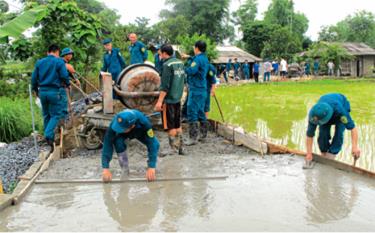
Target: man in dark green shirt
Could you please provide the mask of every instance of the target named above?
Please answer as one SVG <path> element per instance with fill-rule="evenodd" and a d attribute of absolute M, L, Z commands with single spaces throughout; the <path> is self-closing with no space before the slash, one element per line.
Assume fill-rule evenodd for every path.
<path fill-rule="evenodd" d="M 172 45 L 166 44 L 161 47 L 161 57 L 164 61 L 161 76 L 160 95 L 157 103 L 155 107 L 156 111 L 162 111 L 163 128 L 168 132 L 169 138 L 169 143 L 172 150 L 166 153 L 161 153 L 160 156 L 164 156 L 168 154 L 178 154 L 182 155 L 184 154 L 183 150 L 181 120 L 181 105 L 180 103 L 184 88 L 185 78 L 184 64 L 176 58 L 172 57 L 173 53 Z"/>

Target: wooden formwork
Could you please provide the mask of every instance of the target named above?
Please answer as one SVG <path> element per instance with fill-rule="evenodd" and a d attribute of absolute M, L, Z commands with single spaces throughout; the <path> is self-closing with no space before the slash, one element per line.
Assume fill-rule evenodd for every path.
<path fill-rule="evenodd" d="M 39 161 L 35 162 L 23 175 L 19 177 L 19 181 L 17 185 L 12 194 L 0 194 L 0 211 L 12 205 L 18 204 L 31 188 L 35 181 L 39 176 L 43 172 L 47 170 L 50 165 L 52 161 L 55 161 L 61 158 L 62 154 L 62 150 L 60 146 L 57 146 L 52 154 L 50 154 L 47 152 L 41 152 L 39 155 Z"/>
<path fill-rule="evenodd" d="M 268 141 L 260 139 L 256 134 L 246 133 L 242 128 L 229 125 L 230 124 L 224 124 L 213 120 L 209 120 L 214 129 L 217 134 L 231 141 L 236 145 L 242 145 L 250 149 L 262 154 L 294 154 L 300 156 L 304 156 L 307 154 L 303 151 L 289 148 L 285 146 L 275 144 Z M 354 173 L 363 176 L 371 178 L 375 178 L 375 173 L 356 166 L 325 157 L 318 154 L 313 154 L 313 160 L 319 163 L 334 167 L 334 168 L 348 172 Z"/>

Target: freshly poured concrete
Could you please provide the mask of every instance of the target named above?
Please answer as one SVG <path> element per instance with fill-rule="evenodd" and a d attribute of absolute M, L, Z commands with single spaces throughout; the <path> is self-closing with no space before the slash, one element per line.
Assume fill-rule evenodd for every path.
<path fill-rule="evenodd" d="M 375 229 L 375 201 L 375 182 L 369 179 L 343 172 L 327 166 L 317 164 L 313 170 L 301 170 L 303 158 L 289 155 L 277 155 L 261 157 L 242 147 L 233 146 L 223 140 L 210 135 L 209 142 L 189 149 L 189 156 L 185 157 L 177 156 L 158 159 L 158 177 L 195 177 L 229 175 L 227 180 L 111 184 L 73 185 L 69 184 L 51 185 L 34 185 L 33 189 L 21 204 L 7 209 L 0 213 L 0 231 L 222 231 L 371 231 Z M 100 178 L 100 156 L 94 153 L 85 157 L 75 157 L 57 162 L 41 179 L 81 179 Z M 131 177 L 144 177 L 145 158 L 142 157 L 144 148 L 133 140 L 129 148 L 131 153 L 130 163 Z M 119 175 L 117 162 L 115 159 L 111 165 L 115 175 Z M 167 138 L 160 136 L 163 145 Z"/>

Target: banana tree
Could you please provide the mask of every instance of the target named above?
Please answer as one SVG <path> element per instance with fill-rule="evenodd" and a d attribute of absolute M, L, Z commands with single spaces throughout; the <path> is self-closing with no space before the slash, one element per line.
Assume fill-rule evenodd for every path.
<path fill-rule="evenodd" d="M 99 59 L 101 48 L 99 41 L 103 27 L 102 23 L 99 21 L 95 15 L 79 8 L 75 0 L 47 0 L 45 4 L 40 4 L 33 2 L 27 4 L 23 13 L 14 19 L 6 23 L 0 27 L 0 41 L 7 42 L 9 37 L 16 39 L 21 37 L 26 30 L 33 27 L 37 29 L 33 34 L 33 37 L 30 39 L 33 43 L 34 58 L 38 58 L 44 55 L 46 49 L 50 43 L 56 43 L 63 47 L 71 47 L 75 52 L 75 61 L 77 68 L 85 74 L 88 73 Z"/>

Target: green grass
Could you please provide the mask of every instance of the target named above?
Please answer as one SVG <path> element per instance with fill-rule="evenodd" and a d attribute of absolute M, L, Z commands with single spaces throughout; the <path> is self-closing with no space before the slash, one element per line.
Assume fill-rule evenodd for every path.
<path fill-rule="evenodd" d="M 329 93 L 341 93 L 347 96 L 351 104 L 352 113 L 351 114 L 357 126 L 364 128 L 375 128 L 375 87 L 375 80 L 369 79 L 329 80 L 319 80 L 295 82 L 276 82 L 264 84 L 246 84 L 235 86 L 221 86 L 217 89 L 216 93 L 222 109 L 226 122 L 242 127 L 248 132 L 255 132 L 263 138 L 279 140 L 276 142 L 298 149 L 304 149 L 304 141 L 297 138 L 304 138 L 307 125 L 306 117 L 309 110 L 315 102 L 319 99 L 321 95 Z M 212 111 L 209 117 L 216 120 L 221 120 L 216 104 L 212 99 Z M 367 140 L 375 141 L 374 135 Z M 368 142 L 361 140 L 363 145 Z"/>
<path fill-rule="evenodd" d="M 318 100 L 321 95 L 328 93 L 341 93 L 347 96 L 351 103 L 352 115 L 356 122 L 360 124 L 372 122 L 375 120 L 375 80 L 367 79 L 359 80 L 321 80 L 298 82 L 278 82 L 266 84 L 246 84 L 238 86 L 220 86 L 216 92 L 226 119 L 230 123 L 244 127 L 248 131 L 255 131 L 257 122 L 259 119 L 267 122 L 275 137 L 282 137 L 291 127 L 293 123 L 298 120 L 304 119 L 310 106 Z M 214 101 L 212 101 L 212 112 L 210 117 L 217 120 L 221 119 Z"/>
<path fill-rule="evenodd" d="M 323 94 L 332 93 L 341 93 L 347 96 L 351 104 L 351 114 L 355 122 L 359 132 L 359 146 L 362 152 L 361 159 L 358 161 L 357 166 L 375 172 L 375 157 L 373 156 L 375 149 L 375 79 L 350 79 L 340 80 L 324 79 L 320 80 L 293 82 L 276 82 L 264 84 L 246 84 L 235 86 L 220 86 L 216 92 L 224 114 L 226 122 L 242 127 L 248 132 L 256 132 L 259 136 L 275 143 L 285 145 L 291 148 L 305 150 L 305 142 L 307 123 L 307 115 L 309 110 L 312 106 Z M 352 165 L 350 132 L 346 131 L 342 150 L 336 159 Z M 212 110 L 209 117 L 216 120 L 221 120 L 215 101 L 211 100 Z M 314 142 L 314 151 L 319 153 L 318 143 Z"/>
<path fill-rule="evenodd" d="M 32 131 L 32 125 L 30 107 L 29 100 L 21 98 L 22 99 L 12 99 L 5 97 L 0 97 L 0 141 L 8 143 L 19 140 L 29 135 Z M 42 128 L 42 121 L 40 112 L 37 106 L 35 104 L 34 109 L 35 111 L 36 127 L 39 132 Z"/>

